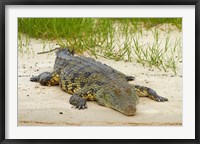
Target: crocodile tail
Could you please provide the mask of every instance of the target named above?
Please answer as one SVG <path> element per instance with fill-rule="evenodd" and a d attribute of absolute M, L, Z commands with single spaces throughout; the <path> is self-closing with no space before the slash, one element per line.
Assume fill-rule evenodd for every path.
<path fill-rule="evenodd" d="M 59 48 L 58 50 L 57 48 L 56 55 L 58 56 L 62 56 L 60 57 L 67 55 L 74 55 L 74 50 L 70 50 L 67 48 Z"/>
<path fill-rule="evenodd" d="M 74 50 L 69 50 L 68 48 L 64 48 L 58 47 L 56 48 L 55 48 L 51 50 L 42 52 L 38 52 L 37 54 L 41 54 L 53 52 L 53 51 L 57 50 L 56 53 L 58 56 L 60 52 L 61 53 L 62 53 L 66 55 L 74 55 Z"/>

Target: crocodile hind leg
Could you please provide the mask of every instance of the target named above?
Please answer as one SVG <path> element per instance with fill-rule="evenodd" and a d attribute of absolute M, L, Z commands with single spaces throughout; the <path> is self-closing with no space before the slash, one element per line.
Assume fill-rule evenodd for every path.
<path fill-rule="evenodd" d="M 59 83 L 60 77 L 58 73 L 54 72 L 50 73 L 51 72 L 44 72 L 40 74 L 41 75 L 31 77 L 30 80 L 30 81 L 35 82 L 39 82 L 41 85 L 48 86 L 58 85 Z"/>
<path fill-rule="evenodd" d="M 127 76 L 126 74 L 125 79 L 126 77 L 127 81 L 134 81 L 135 79 L 135 77 L 131 76 Z"/>
<path fill-rule="evenodd" d="M 141 96 L 146 96 L 156 101 L 161 102 L 168 101 L 168 99 L 164 97 L 158 95 L 153 89 L 143 86 L 136 85 L 134 86 L 136 91 L 136 92 L 138 96 L 143 97 Z"/>

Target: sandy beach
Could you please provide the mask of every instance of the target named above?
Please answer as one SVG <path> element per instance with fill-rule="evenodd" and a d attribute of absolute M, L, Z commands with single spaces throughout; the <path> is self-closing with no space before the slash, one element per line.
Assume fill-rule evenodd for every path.
<path fill-rule="evenodd" d="M 112 109 L 98 105 L 95 101 L 91 101 L 87 102 L 88 109 L 82 110 L 78 110 L 72 107 L 69 103 L 69 99 L 71 95 L 61 90 L 60 86 L 42 86 L 38 83 L 30 82 L 30 76 L 37 75 L 45 71 L 52 71 L 56 55 L 53 53 L 37 55 L 36 52 L 41 52 L 42 48 L 42 42 L 39 40 L 31 39 L 30 44 L 35 53 L 25 54 L 18 53 L 18 126 L 106 126 L 110 125 L 115 126 L 178 126 L 182 125 L 182 63 L 178 63 L 178 68 L 177 75 L 170 71 L 166 72 L 155 68 L 151 68 L 135 62 L 127 62 L 110 60 L 103 58 L 96 59 L 128 75 L 134 76 L 136 79 L 129 83 L 143 85 L 149 87 L 157 91 L 158 94 L 164 97 L 168 98 L 169 102 L 157 102 L 145 97 L 140 98 L 139 103 L 137 106 L 137 111 L 135 116 L 126 116 Z M 50 45 L 56 47 L 55 43 L 51 42 Z"/>

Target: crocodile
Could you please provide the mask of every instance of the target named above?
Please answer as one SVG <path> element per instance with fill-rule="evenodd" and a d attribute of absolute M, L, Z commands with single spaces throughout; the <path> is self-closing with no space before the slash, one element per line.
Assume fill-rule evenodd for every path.
<path fill-rule="evenodd" d="M 140 96 L 145 96 L 159 102 L 164 102 L 169 100 L 164 97 L 158 95 L 153 89 L 143 86 L 130 84 L 128 81 L 133 81 L 136 77 L 126 75 L 107 65 L 97 61 L 92 58 L 81 56 L 75 56 L 73 52 L 66 48 L 59 48 L 56 52 L 56 58 L 53 70 L 52 72 L 44 72 L 36 76 L 31 77 L 30 81 L 34 82 L 38 82 L 42 85 L 47 86 L 51 86 L 58 85 L 66 92 L 73 95 L 69 98 L 69 103 L 74 107 L 78 109 L 86 109 L 87 107 L 86 101 L 96 101 L 99 105 L 111 108 L 125 115 L 130 116 L 135 115 L 136 111 L 136 106 L 138 103 Z"/>

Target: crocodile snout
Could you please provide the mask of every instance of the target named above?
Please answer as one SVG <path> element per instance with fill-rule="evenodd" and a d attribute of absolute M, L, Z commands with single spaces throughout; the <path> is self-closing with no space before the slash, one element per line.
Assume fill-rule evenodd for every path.
<path fill-rule="evenodd" d="M 136 107 L 133 105 L 127 105 L 129 106 L 125 107 L 125 114 L 129 116 L 130 116 L 134 115 L 136 111 Z"/>

